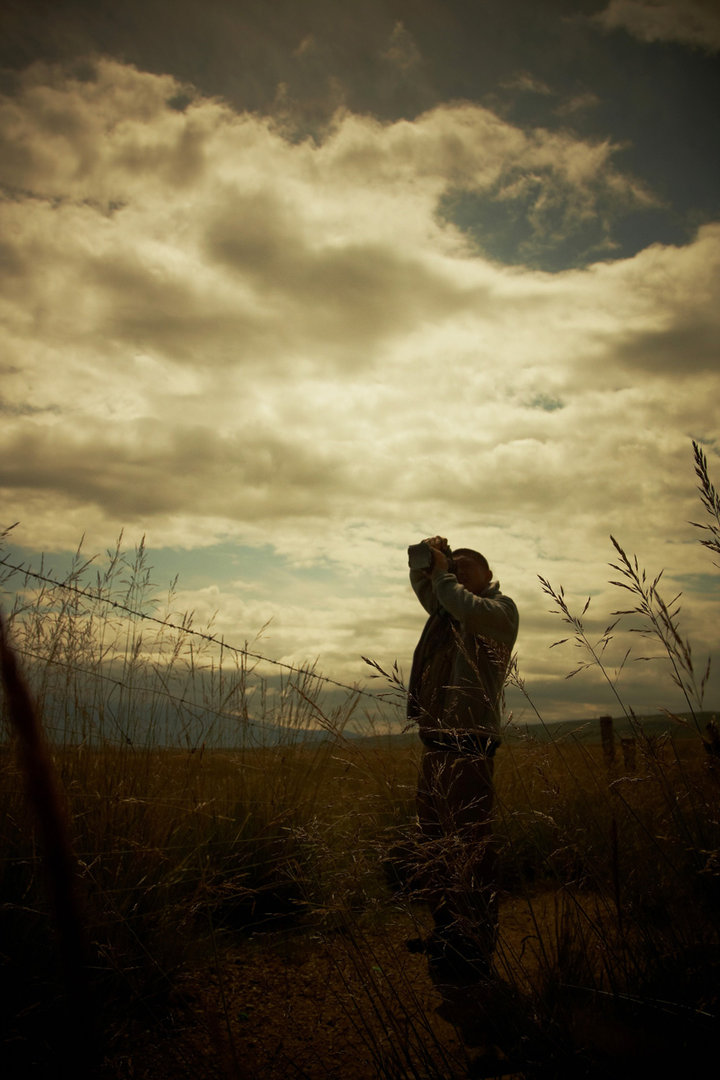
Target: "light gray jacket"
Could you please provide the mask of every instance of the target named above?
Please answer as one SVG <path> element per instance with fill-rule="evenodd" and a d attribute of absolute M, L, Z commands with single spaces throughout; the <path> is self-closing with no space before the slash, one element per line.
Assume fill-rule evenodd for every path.
<path fill-rule="evenodd" d="M 512 599 L 502 594 L 497 583 L 492 583 L 478 596 L 464 588 L 451 572 L 436 573 L 430 579 L 421 571 L 410 571 L 411 584 L 422 605 L 430 616 L 416 649 L 409 689 L 416 705 L 414 713 L 422 734 L 434 731 L 470 731 L 497 737 L 500 729 L 502 691 L 518 629 L 518 611 Z M 436 643 L 444 640 L 448 654 L 445 668 L 433 666 L 432 652 Z M 427 685 L 440 678 L 439 670 L 444 670 L 448 682 L 443 686 Z M 439 619 L 444 610 L 451 618 Z M 440 703 L 439 708 L 433 708 L 432 701 Z"/>

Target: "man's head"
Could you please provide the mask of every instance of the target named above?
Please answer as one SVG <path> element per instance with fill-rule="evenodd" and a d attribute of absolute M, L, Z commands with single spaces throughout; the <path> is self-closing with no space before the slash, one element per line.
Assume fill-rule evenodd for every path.
<path fill-rule="evenodd" d="M 485 557 L 478 552 L 467 548 L 458 548 L 452 552 L 455 572 L 458 582 L 475 595 L 482 593 L 488 586 L 492 579 L 492 572 Z"/>

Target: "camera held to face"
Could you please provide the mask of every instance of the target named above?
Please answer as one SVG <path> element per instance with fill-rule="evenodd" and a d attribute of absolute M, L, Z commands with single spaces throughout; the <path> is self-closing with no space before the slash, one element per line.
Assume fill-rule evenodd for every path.
<path fill-rule="evenodd" d="M 428 571 L 432 569 L 434 563 L 433 552 L 433 548 L 428 541 L 425 540 L 417 544 L 408 546 L 408 565 L 411 570 L 424 570 Z M 453 573 L 453 564 L 452 553 L 449 545 L 444 545 L 441 549 L 448 562 L 448 570 Z"/>

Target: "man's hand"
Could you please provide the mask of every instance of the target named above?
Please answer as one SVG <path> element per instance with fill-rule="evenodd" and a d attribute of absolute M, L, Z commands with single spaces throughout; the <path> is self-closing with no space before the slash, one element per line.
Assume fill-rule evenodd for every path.
<path fill-rule="evenodd" d="M 447 539 L 439 536 L 431 538 L 427 538 L 425 542 L 430 546 L 433 556 L 433 565 L 427 573 L 431 576 L 436 572 L 446 572 L 449 568 L 449 563 L 445 553 L 450 550 Z"/>

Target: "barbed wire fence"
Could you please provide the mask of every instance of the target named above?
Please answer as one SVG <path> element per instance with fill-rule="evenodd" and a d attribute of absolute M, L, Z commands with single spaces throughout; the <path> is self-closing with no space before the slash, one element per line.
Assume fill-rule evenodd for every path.
<path fill-rule="evenodd" d="M 256 650 L 228 642 L 225 637 L 192 627 L 185 619 L 162 618 L 109 595 L 100 588 L 89 588 L 3 557 L 0 565 L 9 574 L 0 584 L 10 596 L 20 590 L 7 587 L 16 574 L 21 578 L 21 588 L 33 582 L 87 603 L 88 607 L 80 614 L 89 619 L 98 603 L 107 610 L 203 643 L 235 657 L 242 663 L 249 661 L 267 666 L 290 678 L 286 685 L 312 706 L 309 694 L 312 687 L 324 686 L 343 691 L 350 702 L 362 698 L 376 704 L 386 701 L 386 694 L 369 690 L 316 672 L 312 665 L 298 666 L 270 657 Z M 12 642 L 13 652 L 39 667 L 50 667 L 138 697 L 149 695 L 163 700 L 195 717 L 203 715 L 236 723 L 239 715 L 183 694 L 173 693 L 156 669 L 149 671 L 156 676 L 139 684 L 53 653 L 54 644 L 44 651 L 26 647 L 22 640 Z M 83 792 L 73 790 L 73 804 L 84 801 L 88 806 L 106 802 L 115 804 L 143 802 L 148 806 L 159 805 L 157 792 L 124 797 L 113 791 L 105 793 L 95 790 Z M 102 851 L 81 847 L 75 853 L 86 875 L 99 861 L 136 855 L 139 847 L 135 843 L 128 846 L 111 845 Z M 253 848 L 257 839 L 252 835 L 245 837 L 234 832 L 227 838 L 203 841 L 203 850 L 236 853 L 244 847 Z M 42 726 L 46 736 L 62 744 L 74 731 L 52 722 L 52 708 L 42 715 Z M 6 853 L 5 861 L 8 866 L 40 866 L 44 857 L 41 851 L 34 851 L 15 855 Z M 134 748 L 132 735 L 117 724 L 119 737 L 115 740 L 103 731 L 100 747 Z M 164 858 L 183 852 L 188 844 L 181 840 L 177 842 L 153 843 L 153 851 Z M 142 895 L 143 884 L 113 888 L 104 882 L 101 892 L 108 898 L 128 891 Z M 203 872 L 199 870 L 196 878 L 190 873 L 183 873 L 184 888 L 202 884 Z M 58 607 L 51 591 L 45 599 L 46 614 Z M 21 600 L 14 615 L 21 621 L 24 611 L 33 611 L 32 602 L 24 609 Z M 181 798 L 175 808 L 179 815 L 191 812 Z M 263 728 L 263 722 L 243 718 L 243 723 Z M 330 734 L 342 734 L 328 726 L 325 730 Z M 173 810 L 172 800 L 162 803 Z M 7 628 L 12 631 L 12 618 Z"/>
<path fill-rule="evenodd" d="M 396 691 L 372 691 L 317 672 L 313 664 L 295 665 L 274 658 L 245 646 L 239 646 L 227 641 L 224 636 L 197 629 L 185 619 L 162 618 L 104 593 L 100 585 L 96 588 L 88 588 L 69 580 L 62 580 L 6 558 L 0 558 L 0 567 L 10 572 L 3 585 L 15 575 L 20 575 L 27 586 L 31 581 L 64 592 L 76 600 L 86 600 L 92 605 L 102 604 L 110 612 L 141 621 L 182 636 L 200 641 L 204 647 L 211 646 L 234 657 L 241 664 L 266 665 L 272 670 L 289 677 L 288 686 L 307 698 L 307 684 L 341 690 L 350 697 L 367 699 L 380 707 L 396 696 Z M 158 668 L 153 668 L 154 680 L 141 686 L 116 677 L 109 673 L 30 649 L 19 641 L 12 644 L 16 652 L 31 662 L 45 665 L 94 680 L 117 690 L 159 698 L 194 716 L 201 715 L 237 723 L 238 714 L 171 691 L 164 683 Z M 117 723 L 119 736 L 118 745 L 132 744 L 133 738 Z M 49 736 L 67 734 L 66 730 L 46 723 L 45 728 Z M 252 727 L 263 728 L 263 721 L 254 721 L 246 713 L 242 724 Z M 385 674 L 378 664 L 363 657 L 364 661 L 376 672 L 370 678 Z M 112 742 L 105 733 L 103 742 Z"/>
<path fill-rule="evenodd" d="M 86 587 L 88 561 L 74 563 L 65 580 L 6 556 L 0 557 L 0 607 L 9 602 L 8 647 L 21 658 L 34 701 L 28 701 L 60 799 L 51 820 L 66 827 L 71 883 L 79 898 L 80 930 L 88 941 L 68 954 L 109 1015 L 116 999 L 160 1025 L 167 1018 L 156 1004 L 157 986 L 172 987 L 176 1003 L 184 993 L 175 974 L 212 946 L 215 976 L 222 986 L 225 970 L 215 931 L 292 933 L 295 913 L 320 933 L 331 923 L 338 885 L 348 879 L 357 895 L 359 847 L 375 873 L 378 839 L 394 818 L 389 802 L 395 785 L 375 776 L 362 740 L 350 740 L 345 725 L 361 700 L 378 708 L 365 718 L 378 718 L 399 690 L 377 692 L 316 672 L 314 664 L 294 665 L 191 624 L 195 613 L 177 611 L 172 584 L 166 606 L 145 574 L 135 577 L 130 560 L 119 563 L 120 575 L 98 573 L 97 587 Z M 19 929 L 11 961 L 23 975 L 39 970 L 31 989 L 41 986 L 45 961 L 33 959 L 36 940 L 52 942 L 59 922 L 44 895 L 50 844 L 37 843 L 38 822 L 26 817 L 26 792 L 34 772 L 16 751 L 20 735 L 16 715 L 5 699 L 0 702 L 0 732 L 7 725 L 14 741 L 0 747 L 3 847 L 0 870 L 6 890 L 3 907 Z M 226 732 L 239 741 L 221 743 L 222 754 L 207 754 L 204 737 Z M 188 736 L 187 740 L 157 740 L 159 728 L 145 732 L 159 714 L 167 732 Z M 212 1017 L 199 1019 L 210 1043 L 218 1034 Z M 104 1013 L 97 1025 L 97 1044 L 104 1054 Z M 377 680 L 386 676 L 379 664 L 363 657 Z M 76 1010 L 87 1028 L 91 1011 L 84 1006 Z M 259 739 L 247 738 L 246 726 L 263 729 Z M 278 739 L 274 723 L 290 725 Z M 308 733 L 322 737 L 306 743 Z"/>

